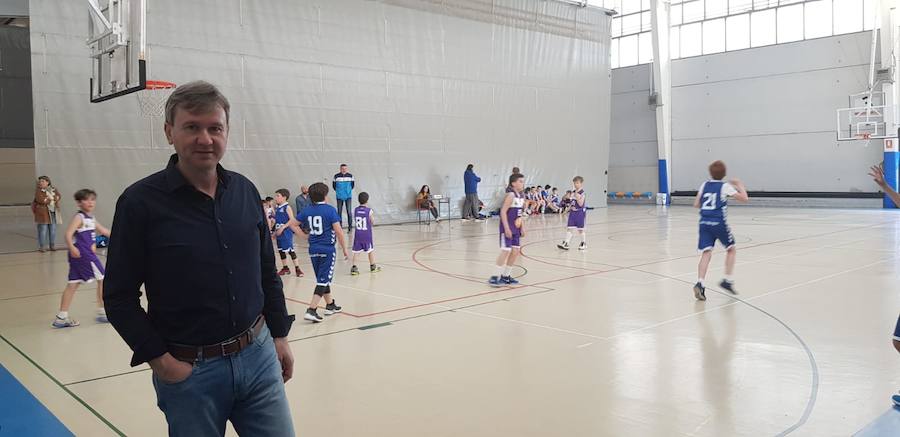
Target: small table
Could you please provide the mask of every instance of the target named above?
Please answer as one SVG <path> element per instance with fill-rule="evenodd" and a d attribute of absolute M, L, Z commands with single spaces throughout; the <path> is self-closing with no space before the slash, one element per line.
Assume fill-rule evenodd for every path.
<path fill-rule="evenodd" d="M 438 194 L 432 196 L 432 200 L 437 201 L 438 217 L 441 217 L 441 204 L 446 204 L 448 212 L 447 215 L 447 219 L 450 219 L 451 209 L 450 205 L 451 201 L 451 197 Z"/>

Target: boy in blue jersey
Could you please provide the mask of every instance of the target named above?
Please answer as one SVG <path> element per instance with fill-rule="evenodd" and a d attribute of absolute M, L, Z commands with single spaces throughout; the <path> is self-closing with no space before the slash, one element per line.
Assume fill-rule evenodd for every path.
<path fill-rule="evenodd" d="M 886 195 L 893 201 L 895 205 L 900 205 L 900 194 L 889 185 L 886 181 L 884 171 L 881 165 L 871 167 L 869 174 Z M 893 345 L 898 352 L 900 352 L 900 317 L 898 317 L 893 336 Z M 895 407 L 900 407 L 900 394 L 896 394 L 892 396 L 892 400 Z"/>
<path fill-rule="evenodd" d="M 287 258 L 289 255 L 294 266 L 294 271 L 297 277 L 305 276 L 300 268 L 296 253 L 294 249 L 294 231 L 299 230 L 293 219 L 294 214 L 288 202 L 291 193 L 286 189 L 283 188 L 276 191 L 274 200 L 276 203 L 274 210 L 274 224 L 273 235 L 276 240 L 278 252 L 284 267 L 277 273 L 281 276 L 290 275 L 291 271 L 288 265 Z"/>
<path fill-rule="evenodd" d="M 709 172 L 712 179 L 701 184 L 694 202 L 694 207 L 700 209 L 699 237 L 698 250 L 702 253 L 698 268 L 698 280 L 694 287 L 695 298 L 702 301 L 706 300 L 704 284 L 716 239 L 727 249 L 725 268 L 725 278 L 720 282 L 719 286 L 732 294 L 737 294 L 732 277 L 736 258 L 736 249 L 734 239 L 726 220 L 727 212 L 727 202 L 729 198 L 746 203 L 749 199 L 746 189 L 742 183 L 734 178 L 725 183 L 726 167 L 723 162 L 718 160 L 709 165 Z"/>
<path fill-rule="evenodd" d="M 348 253 L 346 248 L 345 239 L 341 226 L 341 218 L 334 207 L 325 203 L 325 199 L 329 190 L 324 183 L 315 183 L 309 187 L 309 194 L 312 204 L 306 207 L 298 216 L 298 220 L 305 224 L 304 229 L 308 231 L 309 247 L 309 253 L 316 278 L 316 287 L 304 319 L 317 323 L 325 319 L 317 313 L 318 303 L 323 297 L 326 303 L 324 315 L 331 315 L 342 311 L 331 296 L 330 286 L 334 273 L 336 253 L 334 244 L 336 240 L 340 244 L 344 259 L 348 260 Z"/>

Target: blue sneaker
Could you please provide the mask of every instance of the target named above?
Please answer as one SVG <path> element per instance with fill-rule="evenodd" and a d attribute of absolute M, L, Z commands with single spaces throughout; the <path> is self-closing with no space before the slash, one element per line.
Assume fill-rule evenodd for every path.
<path fill-rule="evenodd" d="M 718 286 L 733 295 L 737 295 L 738 294 L 734 287 L 734 283 L 730 281 L 723 279 Z"/>
<path fill-rule="evenodd" d="M 511 276 L 502 276 L 501 279 L 502 283 L 509 285 L 516 285 L 520 282 Z"/>
<path fill-rule="evenodd" d="M 900 394 L 896 394 L 892 396 L 892 398 L 893 404 L 895 408 L 900 408 Z"/>
<path fill-rule="evenodd" d="M 491 276 L 488 282 L 491 286 L 495 287 L 499 287 L 504 285 L 504 281 L 498 276 Z"/>
<path fill-rule="evenodd" d="M 57 329 L 62 328 L 75 327 L 80 325 L 80 323 L 70 318 L 61 319 L 57 316 L 52 323 L 52 327 Z"/>
<path fill-rule="evenodd" d="M 693 289 L 694 293 L 696 299 L 700 301 L 704 301 L 706 300 L 705 291 L 705 287 L 699 282 L 694 285 Z"/>

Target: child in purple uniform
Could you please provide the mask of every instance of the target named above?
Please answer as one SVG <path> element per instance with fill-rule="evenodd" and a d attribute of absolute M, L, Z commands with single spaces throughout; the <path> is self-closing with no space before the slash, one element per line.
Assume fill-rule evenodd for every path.
<path fill-rule="evenodd" d="M 573 189 L 570 202 L 570 211 L 567 224 L 567 232 L 565 240 L 558 245 L 559 249 L 569 250 L 570 243 L 573 236 L 573 231 L 577 230 L 582 240 L 579 246 L 579 250 L 586 250 L 586 244 L 585 223 L 587 206 L 585 202 L 585 194 L 583 188 L 583 177 L 577 176 L 573 178 L 574 191 Z"/>
<path fill-rule="evenodd" d="M 522 215 L 525 204 L 525 198 L 522 192 L 524 185 L 524 176 L 520 174 L 514 174 L 509 177 L 509 184 L 500 213 L 500 242 L 501 252 L 497 259 L 497 274 L 489 278 L 489 284 L 496 287 L 507 285 L 515 285 L 520 283 L 511 276 L 511 270 L 520 251 L 520 239 L 525 233 L 523 227 Z"/>
<path fill-rule="evenodd" d="M 359 206 L 354 209 L 354 238 L 352 250 L 353 254 L 352 259 L 351 275 L 360 275 L 356 263 L 356 258 L 358 254 L 365 252 L 368 256 L 370 267 L 370 273 L 376 273 L 381 271 L 380 267 L 376 265 L 374 260 L 373 225 L 372 211 L 367 205 L 370 196 L 365 192 L 361 192 L 358 196 L 358 200 Z"/>
<path fill-rule="evenodd" d="M 99 224 L 92 215 L 96 202 L 96 193 L 89 189 L 82 189 L 73 194 L 80 210 L 75 215 L 67 228 L 65 237 L 69 250 L 68 260 L 69 264 L 68 283 L 63 293 L 58 313 L 52 324 L 54 328 L 76 327 L 80 323 L 70 318 L 68 312 L 76 291 L 81 283 L 89 283 L 97 280 L 97 312 L 96 321 L 103 323 L 108 322 L 105 311 L 102 298 L 102 289 L 105 272 L 103 265 L 97 257 L 95 243 L 96 233 L 109 237 L 110 233 L 108 229 Z"/>

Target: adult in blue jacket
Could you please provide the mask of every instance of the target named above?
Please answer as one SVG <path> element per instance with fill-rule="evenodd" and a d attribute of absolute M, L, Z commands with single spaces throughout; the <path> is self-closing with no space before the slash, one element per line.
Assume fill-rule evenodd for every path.
<path fill-rule="evenodd" d="M 480 203 L 477 192 L 477 186 L 481 179 L 474 172 L 474 165 L 469 163 L 464 174 L 465 198 L 462 213 L 462 220 L 468 220 L 475 219 L 481 221 L 478 211 Z"/>
<path fill-rule="evenodd" d="M 355 181 L 353 175 L 349 173 L 347 164 L 340 164 L 340 172 L 334 175 L 333 184 L 333 189 L 335 193 L 339 218 L 344 207 L 346 210 L 348 225 L 348 230 L 353 229 L 352 197 L 352 193 L 355 186 Z"/>

